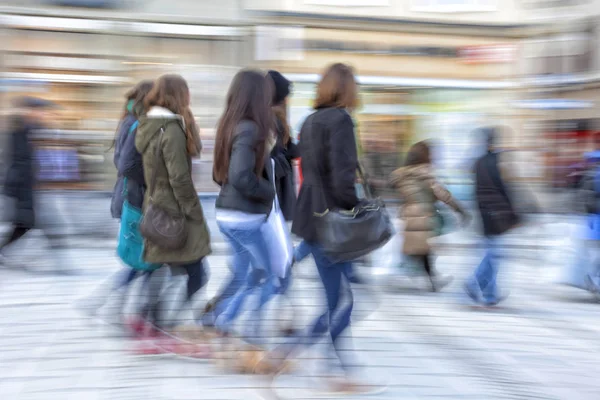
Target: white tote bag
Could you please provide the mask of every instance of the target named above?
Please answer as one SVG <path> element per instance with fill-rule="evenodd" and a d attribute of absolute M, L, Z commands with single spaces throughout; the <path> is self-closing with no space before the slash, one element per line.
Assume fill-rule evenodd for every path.
<path fill-rule="evenodd" d="M 276 195 L 275 196 L 272 210 L 266 221 L 261 228 L 262 233 L 265 239 L 266 243 L 268 243 L 271 272 L 276 276 L 280 278 L 285 278 L 291 265 L 293 257 L 293 246 L 291 238 Z M 274 162 L 272 159 L 273 177 L 275 173 L 274 168 Z"/>

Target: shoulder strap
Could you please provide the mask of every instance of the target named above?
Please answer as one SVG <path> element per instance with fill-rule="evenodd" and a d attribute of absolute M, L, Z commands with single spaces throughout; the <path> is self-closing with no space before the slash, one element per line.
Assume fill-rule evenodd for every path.
<path fill-rule="evenodd" d="M 158 166 L 161 156 L 160 158 L 162 148 L 161 145 L 164 134 L 164 126 L 161 126 L 158 141 L 156 145 L 154 156 L 155 156 L 155 165 L 152 173 L 150 194 L 149 195 L 151 199 L 153 195 L 155 190 L 157 176 Z"/>
<path fill-rule="evenodd" d="M 139 122 L 137 119 L 132 125 L 129 130 L 128 134 L 129 134 L 133 133 L 136 128 L 138 127 Z"/>
<path fill-rule="evenodd" d="M 364 170 L 362 163 L 358 162 L 357 172 L 359 177 L 362 183 L 363 189 L 365 193 L 365 198 L 368 199 L 373 199 L 374 195 L 371 189 L 371 185 L 368 181 L 368 177 Z"/>

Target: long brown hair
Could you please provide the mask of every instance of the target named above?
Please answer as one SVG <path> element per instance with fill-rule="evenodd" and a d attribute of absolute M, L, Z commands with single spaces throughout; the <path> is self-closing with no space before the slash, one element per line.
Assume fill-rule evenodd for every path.
<path fill-rule="evenodd" d="M 416 143 L 412 145 L 407 154 L 405 161 L 405 166 L 412 166 L 422 164 L 427 164 L 431 163 L 431 153 L 429 144 L 425 141 L 421 141 Z"/>
<path fill-rule="evenodd" d="M 192 156 L 198 156 L 202 148 L 199 134 L 199 130 L 189 106 L 190 106 L 190 93 L 187 83 L 184 78 L 179 75 L 173 74 L 167 74 L 158 78 L 152 90 L 145 99 L 144 104 L 146 112 L 152 107 L 156 106 L 165 108 L 176 114 L 181 115 L 184 119 L 185 125 L 186 145 L 188 154 Z"/>
<path fill-rule="evenodd" d="M 119 124 L 117 128 L 113 139 L 107 151 L 108 152 L 114 148 L 115 148 L 118 137 L 124 118 L 131 112 L 135 114 L 135 107 L 139 104 L 143 104 L 144 99 L 153 88 L 154 82 L 150 80 L 141 81 L 128 91 L 126 92 L 125 97 L 126 101 L 124 105 L 123 110 Z M 130 110 L 130 103 L 134 108 Z"/>
<path fill-rule="evenodd" d="M 287 120 L 287 108 L 285 103 L 281 103 L 273 106 L 272 108 L 274 115 L 278 122 L 278 135 L 279 133 L 279 127 L 281 130 L 281 139 L 282 143 L 286 148 L 289 143 L 291 139 L 290 130 Z"/>
<path fill-rule="evenodd" d="M 145 98 L 152 89 L 154 85 L 154 81 L 150 80 L 142 80 L 132 88 L 126 92 L 125 97 L 126 101 L 123 109 L 122 118 L 124 118 L 130 111 L 128 108 L 131 101 L 134 106 L 143 102 Z"/>
<path fill-rule="evenodd" d="M 255 145 L 256 158 L 255 173 L 259 176 L 263 171 L 264 163 L 267 156 L 267 142 L 272 132 L 274 120 L 271 105 L 273 87 L 271 81 L 262 73 L 252 70 L 242 70 L 236 74 L 231 84 L 227 95 L 225 109 L 220 119 L 217 127 L 214 150 L 213 178 L 220 186 L 227 181 L 231 152 L 236 126 L 243 120 L 253 121 L 258 127 L 258 139 Z"/>
<path fill-rule="evenodd" d="M 328 67 L 324 73 L 321 80 L 318 85 L 316 98 L 314 106 L 315 109 L 334 107 L 335 108 L 347 108 L 351 110 L 356 108 L 358 104 L 358 89 L 354 74 L 353 67 L 341 63 L 337 63 Z"/>

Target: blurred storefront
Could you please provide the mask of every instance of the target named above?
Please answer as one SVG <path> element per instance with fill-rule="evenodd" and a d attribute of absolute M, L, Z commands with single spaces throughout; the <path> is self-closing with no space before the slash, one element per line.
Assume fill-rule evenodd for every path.
<path fill-rule="evenodd" d="M 202 130 L 205 146 L 203 157 L 195 165 L 198 190 L 214 191 L 213 184 L 205 164 L 211 163 L 213 129 L 221 109 L 229 82 L 236 70 L 247 62 L 248 53 L 244 45 L 246 28 L 238 24 L 240 18 L 235 1 L 224 0 L 220 7 L 184 0 L 169 7 L 168 2 L 153 2 L 147 5 L 119 2 L 98 9 L 95 4 L 85 9 L 60 6 L 59 2 L 33 2 L 2 8 L 3 38 L 1 45 L 3 69 L 2 78 L 3 86 L 12 88 L 3 92 L 2 102 L 4 114 L 10 113 L 11 98 L 25 94 L 34 94 L 54 101 L 62 108 L 56 113 L 57 123 L 46 131 L 38 132 L 37 138 L 40 154 L 48 170 L 42 178 L 51 187 L 70 189 L 110 189 L 114 181 L 111 145 L 124 104 L 124 93 L 141 79 L 153 79 L 164 73 L 179 73 L 187 79 L 191 90 L 193 111 Z M 68 164 L 70 173 L 66 173 L 57 166 Z M 31 4 L 35 9 L 20 7 Z M 174 16 L 187 14 L 187 19 Z M 188 17 L 197 13 L 201 17 Z"/>
<path fill-rule="evenodd" d="M 372 177 L 383 189 L 389 173 L 400 165 L 409 146 L 419 140 L 430 139 L 436 146 L 436 163 L 448 181 L 459 185 L 467 179 L 470 161 L 481 150 L 472 139 L 472 130 L 497 118 L 509 125 L 518 125 L 507 104 L 519 97 L 518 89 L 512 80 L 516 66 L 517 41 L 512 37 L 475 36 L 458 33 L 443 35 L 401 31 L 402 25 L 395 25 L 393 32 L 385 21 L 378 21 L 381 25 L 371 21 L 352 29 L 331 18 L 331 28 L 316 27 L 313 20 L 303 20 L 299 17 L 293 19 L 294 26 L 284 25 L 259 25 L 255 33 L 255 58 L 257 67 L 279 69 L 294 82 L 294 91 L 291 103 L 291 124 L 298 131 L 303 120 L 310 112 L 319 75 L 329 63 L 344 62 L 355 66 L 360 86 L 361 106 L 356 115 L 364 162 Z M 263 17 L 260 21 L 265 23 L 269 18 Z M 286 21 L 279 17 L 278 22 L 282 24 Z"/>
<path fill-rule="evenodd" d="M 531 117 L 527 124 L 527 134 L 538 139 L 532 146 L 541 153 L 544 180 L 553 188 L 574 187 L 584 166 L 584 153 L 598 148 L 598 141 L 600 106 L 600 54 L 598 50 L 600 20 L 597 16 L 597 6 L 588 0 L 579 3 L 555 8 L 547 12 L 545 23 L 548 28 L 543 33 L 527 39 L 523 44 L 523 74 L 526 79 L 525 99 L 519 106 L 530 110 Z"/>

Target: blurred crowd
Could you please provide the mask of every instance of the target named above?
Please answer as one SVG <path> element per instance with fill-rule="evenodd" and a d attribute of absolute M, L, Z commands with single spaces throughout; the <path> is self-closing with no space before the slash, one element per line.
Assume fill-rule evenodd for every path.
<path fill-rule="evenodd" d="M 119 296 L 121 304 L 113 318 L 132 339 L 132 351 L 144 355 L 168 353 L 190 358 L 214 358 L 231 370 L 275 376 L 286 371 L 293 356 L 328 335 L 337 356 L 328 379 L 332 392 L 365 393 L 379 389 L 363 379 L 340 344 L 353 316 L 353 287 L 370 283 L 358 274 L 355 266 L 395 237 L 394 222 L 380 197 L 383 193 L 399 201 L 402 245 L 392 249 L 402 255 L 399 270 L 410 264 L 423 272 L 433 293 L 443 290 L 454 278 L 437 273 L 431 240 L 452 230 L 445 207 L 458 215 L 464 227 L 477 215 L 486 255 L 464 284 L 465 297 L 478 307 L 495 307 L 507 297 L 497 283 L 506 235 L 527 222 L 514 191 L 514 163 L 499 141 L 509 127 L 486 125 L 473 132 L 484 145 L 471 168 L 474 206 L 465 205 L 435 176 L 435 146 L 429 141 L 414 142 L 400 159 L 394 137 L 384 136 L 361 143 L 354 113 L 359 103 L 358 86 L 353 68 L 340 62 L 327 67 L 318 83 L 312 111 L 303 122 L 296 139 L 288 122 L 288 100 L 293 90 L 292 82 L 279 72 L 243 69 L 234 76 L 215 132 L 212 178 L 218 188 L 215 216 L 206 216 L 194 185 L 193 160 L 201 155 L 203 147 L 199 129 L 190 109 L 191 94 L 187 82 L 180 75 L 168 74 L 139 83 L 126 94 L 121 120 L 113 141 L 116 182 L 112 192 L 111 217 L 120 221 L 116 252 L 125 267 L 76 305 L 93 317 L 112 296 Z M 10 142 L 4 193 L 11 201 L 11 229 L 0 247 L 0 253 L 23 238 L 26 233 L 37 227 L 46 233 L 53 248 L 62 245 L 38 214 L 39 182 L 49 175 L 67 177 L 78 172 L 64 157 L 57 163 L 35 149 L 35 133 L 51 123 L 55 103 L 35 97 L 18 98 L 9 124 Z M 589 221 L 581 238 L 591 255 L 579 258 L 568 283 L 596 295 L 600 293 L 600 272 L 596 254 L 600 237 L 600 152 L 587 153 L 572 185 Z M 314 260 L 326 302 L 318 318 L 307 328 L 290 323 L 271 336 L 263 331 L 267 303 L 276 298 L 286 299 L 295 275 L 295 265 L 309 256 Z M 230 278 L 216 295 L 199 308 L 192 300 L 209 281 L 208 262 L 212 241 L 207 219 L 213 217 L 231 252 Z M 187 275 L 184 298 L 174 306 L 176 315 L 165 315 L 165 290 L 174 275 Z M 142 299 L 133 315 L 123 313 L 125 300 L 132 295 Z M 238 323 L 244 310 L 252 315 L 242 326 Z M 57 271 L 65 270 L 64 262 L 57 259 Z M 58 169 L 51 172 L 44 169 L 49 163 Z"/>
<path fill-rule="evenodd" d="M 471 14 L 506 11 L 498 2 L 411 2 L 410 14 L 455 10 L 440 20 L 414 20 L 405 31 L 395 31 L 399 22 L 379 17 L 355 9 L 338 21 L 337 15 L 270 11 L 262 17 L 281 26 L 260 26 L 252 19 L 245 28 L 235 12 L 243 2 L 182 2 L 126 2 L 147 7 L 134 17 L 97 15 L 94 20 L 78 9 L 68 18 L 22 16 L 16 12 L 1 15 L 10 27 L 5 42 L 7 74 L 2 79 L 0 170 L 3 212 L 0 219 L 0 269 L 28 270 L 13 259 L 31 250 L 21 244 L 36 230 L 48 238 L 49 250 L 44 253 L 58 277 L 78 268 L 69 254 L 71 233 L 64 229 L 69 218 L 79 225 L 90 224 L 92 211 L 119 227 L 117 232 L 105 232 L 120 269 L 73 305 L 86 317 L 103 319 L 123 332 L 128 351 L 138 356 L 168 355 L 195 360 L 208 360 L 230 372 L 264 375 L 271 379 L 292 370 L 301 353 L 326 338 L 324 382 L 336 394 L 374 394 L 382 387 L 367 380 L 342 341 L 351 340 L 359 289 L 371 290 L 377 259 L 392 267 L 394 276 L 417 275 L 439 303 L 448 299 L 437 295 L 456 279 L 437 266 L 435 258 L 446 250 L 433 244 L 450 233 L 473 232 L 484 253 L 460 284 L 462 298 L 478 312 L 502 307 L 509 293 L 499 280 L 506 272 L 507 242 L 520 229 L 532 226 L 531 214 L 565 214 L 579 217 L 570 241 L 577 258 L 562 260 L 560 284 L 571 286 L 600 302 L 600 128 L 593 102 L 568 98 L 595 99 L 593 66 L 600 63 L 595 19 L 579 24 L 504 24 L 491 20 L 481 24 Z M 300 322 L 303 311 L 292 296 L 300 270 L 310 264 L 325 302 L 308 311 L 318 316 L 309 324 Z M 171 18 L 165 7 L 185 14 L 195 7 L 222 7 L 232 26 L 202 25 L 193 21 L 147 22 L 156 17 Z M 216 237 L 224 239 L 229 276 L 213 297 L 199 299 L 210 281 Z M 558 94 L 538 83 L 521 81 L 537 76 L 560 77 Z M 82 207 L 60 208 L 54 200 L 81 194 Z M 183 279 L 182 298 L 173 299 L 169 293 Z M 301 10 L 313 10 L 320 2 L 303 2 Z M 292 318 L 283 318 L 284 305 L 292 309 Z M 96 204 L 87 199 L 100 194 L 106 196 Z M 265 327 L 272 320 L 278 321 L 274 331 Z M 106 316 L 107 303 L 118 305 Z M 211 198 L 210 210 L 200 198 Z M 296 18 L 307 24 L 296 28 Z M 517 45 L 524 50 L 517 60 Z M 91 209 L 101 202 L 106 209 Z"/>

